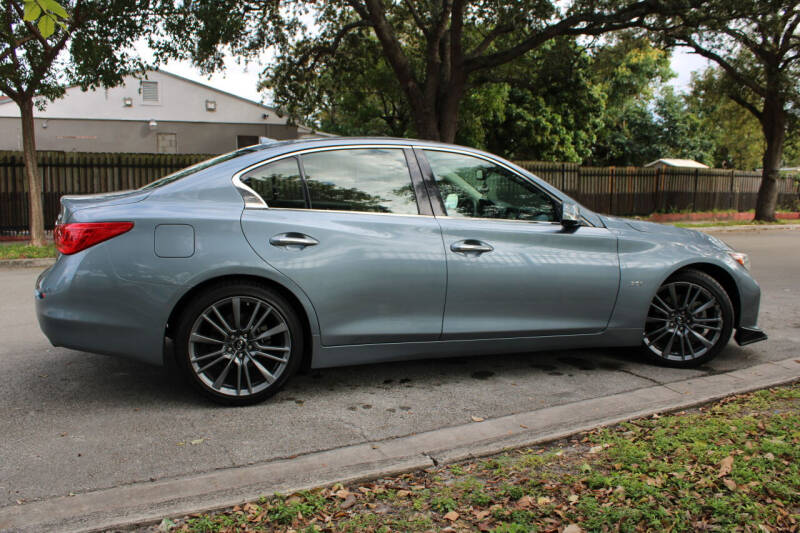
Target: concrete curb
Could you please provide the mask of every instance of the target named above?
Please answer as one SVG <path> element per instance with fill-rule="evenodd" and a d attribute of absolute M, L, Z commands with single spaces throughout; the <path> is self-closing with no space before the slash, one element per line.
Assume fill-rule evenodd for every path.
<path fill-rule="evenodd" d="M 264 463 L 220 470 L 178 478 L 136 483 L 97 491 L 0 508 L 0 531 L 95 531 L 156 521 L 163 517 L 224 508 L 276 492 L 288 493 L 308 488 L 383 476 L 498 452 L 510 448 L 528 446 L 558 439 L 593 428 L 653 414 L 683 409 L 731 395 L 800 380 L 800 358 L 790 358 L 730 372 L 645 388 L 599 398 L 381 441 L 355 445 Z"/>
<path fill-rule="evenodd" d="M 27 258 L 25 259 L 20 259 L 0 260 L 0 270 L 24 268 L 45 268 L 55 264 L 55 258 Z"/>
<path fill-rule="evenodd" d="M 685 229 L 696 229 L 705 232 L 733 232 L 742 231 L 746 232 L 772 230 L 800 230 L 800 224 L 777 224 L 763 225 L 756 224 L 752 225 L 728 226 L 713 226 L 692 228 L 687 226 Z"/>

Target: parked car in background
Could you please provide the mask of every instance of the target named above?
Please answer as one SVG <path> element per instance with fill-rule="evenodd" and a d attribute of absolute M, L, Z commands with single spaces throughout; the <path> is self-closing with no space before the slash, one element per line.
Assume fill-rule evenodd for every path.
<path fill-rule="evenodd" d="M 302 365 L 318 368 L 428 357 L 489 354 L 601 346 L 641 346 L 643 355 L 656 363 L 678 367 L 698 366 L 720 353 L 735 329 L 737 342 L 745 344 L 767 338 L 757 327 L 760 289 L 748 272 L 748 258 L 715 238 L 696 231 L 598 215 L 513 163 L 480 151 L 452 145 L 403 139 L 344 138 L 276 143 L 240 149 L 163 178 L 139 190 L 96 196 L 64 197 L 55 236 L 61 256 L 36 282 L 36 309 L 42 329 L 54 345 L 127 357 L 154 364 L 163 362 L 165 338 L 173 338 L 176 361 L 191 384 L 208 397 L 227 404 L 257 403 L 275 392 Z"/>

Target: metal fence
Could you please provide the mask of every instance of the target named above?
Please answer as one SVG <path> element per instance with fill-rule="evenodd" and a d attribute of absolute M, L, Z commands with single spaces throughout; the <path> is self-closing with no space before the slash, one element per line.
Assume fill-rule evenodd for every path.
<path fill-rule="evenodd" d="M 733 170 L 670 168 L 662 169 L 630 167 L 584 167 L 576 164 L 521 161 L 517 163 L 568 194 L 584 205 L 598 212 L 617 215 L 647 215 L 654 212 L 730 210 L 745 211 L 754 209 L 761 177 L 761 173 Z M 60 196 L 67 194 L 89 194 L 137 188 L 158 178 L 210 157 L 205 155 L 134 154 L 39 152 L 37 156 L 43 187 L 43 202 L 46 228 L 51 230 L 58 214 Z M 28 196 L 22 154 L 18 152 L 0 152 L 0 234 L 25 234 L 28 228 Z M 800 184 L 797 180 L 781 179 L 779 185 L 778 205 L 785 208 L 796 208 L 800 191 Z"/>

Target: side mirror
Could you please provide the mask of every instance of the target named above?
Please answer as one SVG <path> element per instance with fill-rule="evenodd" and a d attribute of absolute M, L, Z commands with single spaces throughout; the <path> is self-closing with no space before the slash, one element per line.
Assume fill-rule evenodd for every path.
<path fill-rule="evenodd" d="M 577 203 L 566 201 L 562 203 L 561 218 L 561 224 L 566 228 L 572 228 L 582 225 L 581 219 L 580 208 Z"/>

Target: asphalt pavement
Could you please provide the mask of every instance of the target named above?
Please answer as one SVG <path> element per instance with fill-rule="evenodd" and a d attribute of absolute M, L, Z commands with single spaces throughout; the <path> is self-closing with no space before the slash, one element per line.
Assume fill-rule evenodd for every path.
<path fill-rule="evenodd" d="M 763 291 L 760 322 L 771 338 L 766 342 L 740 348 L 732 342 L 715 361 L 697 370 L 664 369 L 643 363 L 635 350 L 582 350 L 409 362 L 323 370 L 294 377 L 285 389 L 264 404 L 243 408 L 222 408 L 202 400 L 169 369 L 155 368 L 120 359 L 52 347 L 39 329 L 34 315 L 33 286 L 39 269 L 0 269 L 0 507 L 135 483 L 177 477 L 402 436 L 468 423 L 475 417 L 489 419 L 577 402 L 796 357 L 800 340 L 800 230 L 765 230 L 719 234 L 729 244 L 751 254 L 752 270 Z"/>

